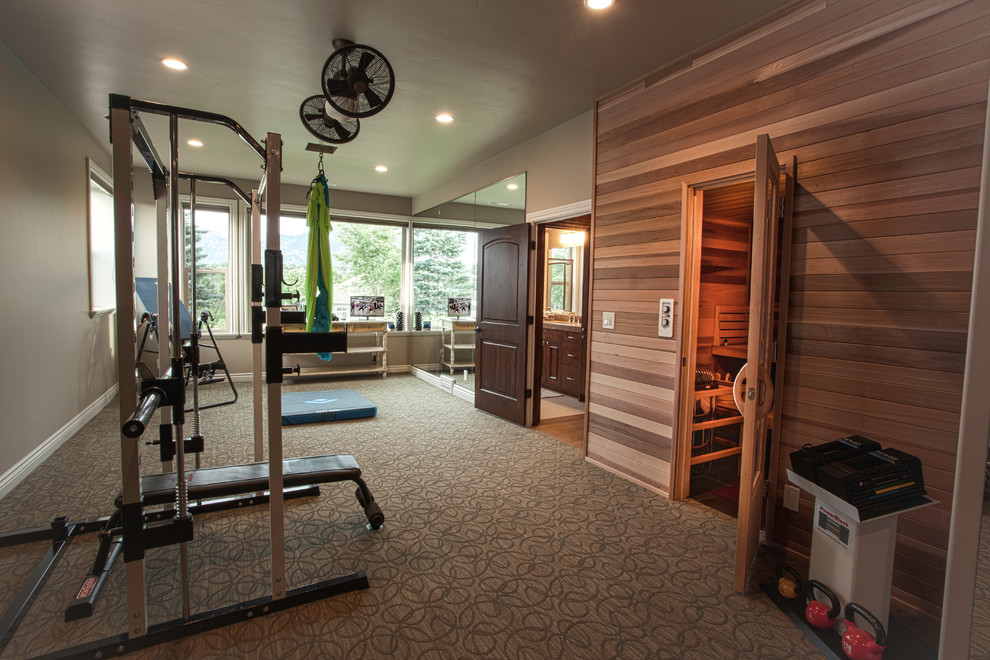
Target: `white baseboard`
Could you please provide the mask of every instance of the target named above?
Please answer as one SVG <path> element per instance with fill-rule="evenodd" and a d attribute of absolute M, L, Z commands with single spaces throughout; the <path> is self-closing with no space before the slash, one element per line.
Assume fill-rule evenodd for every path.
<path fill-rule="evenodd" d="M 410 373 L 411 369 L 410 365 L 389 365 L 386 369 L 386 373 L 390 374 L 397 373 Z M 231 378 L 235 383 L 244 382 L 251 382 L 253 379 L 253 374 L 249 372 L 250 373 L 232 373 Z M 262 376 L 262 381 L 264 382 L 265 375 L 263 371 Z M 360 374 L 341 374 L 351 376 Z M 326 374 L 329 378 L 333 374 Z M 367 372 L 371 374 L 375 372 Z"/>
<path fill-rule="evenodd" d="M 4 497 L 36 468 L 87 423 L 91 420 L 117 395 L 119 387 L 115 384 L 66 424 L 3 474 L 0 478 L 0 498 Z"/>
<path fill-rule="evenodd" d="M 473 392 L 467 390 L 462 386 L 458 387 L 452 387 L 451 393 L 455 396 L 464 400 L 474 405 L 475 401 L 475 397 Z"/>

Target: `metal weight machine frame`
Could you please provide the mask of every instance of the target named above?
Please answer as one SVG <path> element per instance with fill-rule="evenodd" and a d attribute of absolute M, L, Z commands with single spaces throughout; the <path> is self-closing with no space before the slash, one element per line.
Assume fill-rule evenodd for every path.
<path fill-rule="evenodd" d="M 127 606 L 127 633 L 56 652 L 44 657 L 104 657 L 129 652 L 369 586 L 364 570 L 293 589 L 286 589 L 285 564 L 284 498 L 293 496 L 284 483 L 321 483 L 350 480 L 358 484 L 356 496 L 368 517 L 370 529 L 379 529 L 384 519 L 351 456 L 304 457 L 287 461 L 284 474 L 281 416 L 282 353 L 301 352 L 320 338 L 281 332 L 282 268 L 279 233 L 282 141 L 279 133 L 268 133 L 263 146 L 230 117 L 112 94 L 110 98 L 110 134 L 113 154 L 115 263 L 117 276 L 116 317 L 122 493 L 119 520 L 126 574 Z M 236 476 L 251 473 L 251 478 L 219 484 L 221 495 L 255 493 L 254 501 L 268 500 L 271 550 L 271 595 L 229 606 L 194 614 L 189 611 L 189 582 L 186 543 L 194 538 L 190 498 L 212 496 L 187 484 L 183 444 L 185 418 L 181 339 L 178 322 L 173 324 L 170 355 L 159 351 L 160 378 L 142 381 L 140 390 L 135 376 L 136 346 L 132 227 L 132 140 L 151 170 L 156 199 L 168 192 L 168 211 L 159 203 L 157 217 L 159 255 L 168 254 L 169 260 L 158 259 L 158 309 L 165 310 L 170 305 L 166 281 L 171 289 L 172 318 L 178 319 L 179 229 L 178 178 L 228 184 L 251 208 L 253 235 L 258 236 L 262 201 L 269 210 L 264 269 L 260 264 L 260 244 L 255 238 L 252 251 L 251 314 L 254 355 L 254 439 L 256 464 L 211 469 L 215 474 L 226 469 Z M 250 197 L 227 179 L 179 173 L 177 139 L 179 119 L 219 124 L 230 128 L 265 161 L 263 178 Z M 160 441 L 175 446 L 175 509 L 172 519 L 144 512 L 146 496 L 142 488 L 170 475 L 141 477 L 139 461 L 140 436 L 157 409 L 161 408 L 163 428 Z M 148 626 L 144 559 L 146 549 L 180 543 L 183 618 Z M 169 116 L 170 162 L 167 171 L 157 154 L 137 112 Z M 261 403 L 262 340 L 264 336 L 268 415 L 268 462 L 264 464 L 264 422 Z M 171 216 L 171 239 L 167 240 L 168 212 Z M 163 471 L 172 468 L 163 455 Z M 264 310 L 260 307 L 264 282 Z"/>

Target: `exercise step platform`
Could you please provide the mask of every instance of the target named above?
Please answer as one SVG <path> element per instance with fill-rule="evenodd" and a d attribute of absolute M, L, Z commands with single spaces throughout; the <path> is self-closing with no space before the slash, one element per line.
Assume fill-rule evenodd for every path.
<path fill-rule="evenodd" d="M 188 499 L 204 499 L 237 495 L 267 490 L 269 483 L 269 463 L 266 461 L 239 465 L 208 468 L 187 471 Z M 322 455 L 283 459 L 283 482 L 285 488 L 350 480 L 362 485 L 361 470 L 352 455 Z M 175 472 L 145 476 L 141 478 L 143 501 L 145 505 L 167 504 L 175 500 L 176 476 Z"/>

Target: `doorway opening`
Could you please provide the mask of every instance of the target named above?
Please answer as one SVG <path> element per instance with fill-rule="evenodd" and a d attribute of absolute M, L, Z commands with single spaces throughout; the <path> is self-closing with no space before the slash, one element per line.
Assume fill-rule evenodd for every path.
<path fill-rule="evenodd" d="M 756 170 L 702 183 L 684 183 L 681 255 L 681 340 L 678 351 L 681 370 L 678 375 L 671 489 L 672 499 L 684 499 L 692 495 L 692 471 L 698 465 L 730 458 L 737 462 L 739 476 L 736 551 L 733 587 L 744 592 L 759 542 L 761 528 L 765 528 L 769 539 L 773 528 L 773 507 L 767 507 L 767 497 L 776 498 L 776 478 L 783 397 L 774 394 L 782 389 L 787 332 L 778 333 L 778 326 L 786 328 L 792 216 L 796 160 L 792 157 L 786 169 L 781 168 L 768 134 L 756 136 Z M 731 483 L 717 495 L 732 501 Z M 744 360 L 742 367 L 733 375 L 734 365 Z M 744 216 L 743 208 L 752 208 L 752 216 Z M 745 354 L 738 350 L 745 343 Z"/>
<path fill-rule="evenodd" d="M 734 517 L 738 514 L 742 418 L 733 396 L 733 383 L 746 361 L 752 251 L 754 181 L 750 179 L 698 191 L 694 255 L 690 276 L 693 326 L 689 346 L 685 353 L 687 382 L 692 405 L 689 418 L 683 426 L 684 446 L 690 446 L 689 472 L 686 476 L 688 497 Z"/>
<path fill-rule="evenodd" d="M 754 254 L 754 180 L 750 174 L 687 189 L 689 232 L 685 249 L 684 327 L 678 437 L 680 450 L 674 494 L 678 499 L 688 498 L 732 516 L 738 516 L 743 432 L 741 371 L 746 364 L 749 344 L 751 283 Z M 768 413 L 763 454 L 759 460 L 767 475 L 772 448 L 773 412 Z M 771 282 L 770 302 L 774 305 L 774 331 L 778 315 L 779 277 Z M 769 373 L 771 391 L 776 390 L 776 364 L 771 362 Z M 779 236 L 776 262 L 781 263 Z"/>
<path fill-rule="evenodd" d="M 562 441 L 583 450 L 586 409 L 585 380 L 587 357 L 589 273 L 590 255 L 590 214 L 538 225 L 536 246 L 537 262 L 536 292 L 539 312 L 535 326 L 535 375 L 537 380 L 533 405 L 533 425 Z"/>

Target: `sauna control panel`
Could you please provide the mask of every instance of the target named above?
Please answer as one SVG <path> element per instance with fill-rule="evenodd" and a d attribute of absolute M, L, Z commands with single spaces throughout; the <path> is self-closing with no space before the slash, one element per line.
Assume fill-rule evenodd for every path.
<path fill-rule="evenodd" d="M 673 299 L 660 299 L 659 328 L 659 337 L 671 338 L 673 334 Z"/>

